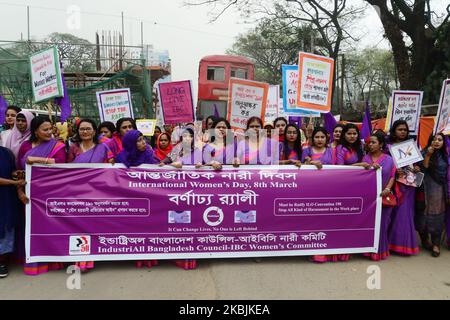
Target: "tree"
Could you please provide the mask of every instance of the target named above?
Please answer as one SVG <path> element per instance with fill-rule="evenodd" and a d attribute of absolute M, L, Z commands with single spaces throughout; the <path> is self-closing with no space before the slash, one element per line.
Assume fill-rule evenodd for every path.
<path fill-rule="evenodd" d="M 326 55 L 336 60 L 338 57 L 344 43 L 359 40 L 350 31 L 352 25 L 356 23 L 358 18 L 362 16 L 366 5 L 358 6 L 349 5 L 350 0 L 287 0 L 282 2 L 273 0 L 200 0 L 193 2 L 192 1 L 187 5 L 209 5 L 215 7 L 220 6 L 212 21 L 216 20 L 227 10 L 233 7 L 236 8 L 246 17 L 254 16 L 258 20 L 261 16 L 282 21 L 287 25 L 299 25 L 304 24 L 312 27 L 313 31 L 319 35 L 322 46 L 313 51 L 320 54 Z M 337 67 L 334 70 L 333 96 L 337 78 Z"/>
<path fill-rule="evenodd" d="M 450 60 L 449 39 L 450 34 L 449 29 L 450 5 L 447 6 L 445 14 L 438 15 L 431 9 L 431 0 L 365 0 L 375 8 L 383 25 L 386 38 L 390 41 L 401 89 L 408 89 L 425 90 L 424 100 L 430 102 L 437 102 L 442 81 L 450 70 L 450 64 L 445 62 Z"/>
<path fill-rule="evenodd" d="M 52 33 L 41 42 L 21 41 L 14 45 L 11 51 L 15 53 L 18 56 L 23 57 L 27 57 L 34 52 L 47 48 L 53 43 L 56 43 L 65 72 L 78 72 L 95 71 L 95 47 L 87 40 L 75 36 L 71 34 L 56 33 Z"/>
<path fill-rule="evenodd" d="M 348 74 L 354 85 L 356 94 L 353 98 L 360 101 L 369 100 L 370 102 L 372 91 L 381 92 L 384 96 L 384 102 L 386 103 L 391 95 L 392 91 L 397 88 L 395 68 L 393 57 L 391 52 L 392 51 L 374 48 L 366 48 L 360 52 L 346 54 L 347 62 L 347 68 Z"/>
<path fill-rule="evenodd" d="M 314 33 L 310 26 L 294 25 L 290 25 L 282 20 L 272 19 L 266 18 L 261 22 L 252 30 L 245 34 L 239 36 L 233 45 L 231 49 L 227 50 L 227 54 L 241 55 L 249 58 L 253 60 L 255 64 L 255 80 L 275 84 L 281 84 L 281 64 L 296 64 L 298 61 L 298 51 L 304 47 L 311 48 L 311 40 Z"/>

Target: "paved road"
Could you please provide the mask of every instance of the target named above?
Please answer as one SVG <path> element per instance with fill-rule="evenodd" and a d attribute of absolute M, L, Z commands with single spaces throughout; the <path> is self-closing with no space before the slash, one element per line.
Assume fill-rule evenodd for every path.
<path fill-rule="evenodd" d="M 310 263 L 306 257 L 263 258 L 259 264 L 252 259 L 226 259 L 200 260 L 198 269 L 184 272 L 166 260 L 151 269 L 135 269 L 133 262 L 98 262 L 94 270 L 81 276 L 81 290 L 68 290 L 65 284 L 69 275 L 62 271 L 55 271 L 35 277 L 24 276 L 20 267 L 14 267 L 8 278 L 0 280 L 0 299 L 167 299 L 450 299 L 450 252 L 444 248 L 440 258 L 432 258 L 428 252 L 422 252 L 419 256 L 411 257 L 392 256 L 386 261 L 374 263 L 361 256 L 353 256 L 349 262 L 318 264 Z M 367 289 L 367 279 L 371 276 L 367 272 L 367 268 L 372 265 L 379 265 L 381 273 L 381 290 L 371 290 Z"/>

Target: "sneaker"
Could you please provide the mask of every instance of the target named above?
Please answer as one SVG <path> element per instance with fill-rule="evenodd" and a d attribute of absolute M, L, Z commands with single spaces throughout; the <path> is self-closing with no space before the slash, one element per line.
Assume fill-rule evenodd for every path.
<path fill-rule="evenodd" d="M 8 276 L 9 274 L 7 266 L 3 264 L 0 264 L 0 278 L 4 278 Z"/>

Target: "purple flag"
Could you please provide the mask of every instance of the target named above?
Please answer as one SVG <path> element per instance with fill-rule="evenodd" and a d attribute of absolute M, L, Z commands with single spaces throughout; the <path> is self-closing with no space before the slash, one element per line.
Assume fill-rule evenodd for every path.
<path fill-rule="evenodd" d="M 365 140 L 369 138 L 371 138 L 370 137 L 372 130 L 371 118 L 370 111 L 369 103 L 370 102 L 366 101 L 365 113 L 364 114 L 361 131 L 361 139 Z"/>
<path fill-rule="evenodd" d="M 3 124 L 5 121 L 6 116 L 5 114 L 8 107 L 8 103 L 7 102 L 3 97 L 4 96 L 0 95 L 0 124 Z"/>
<path fill-rule="evenodd" d="M 333 132 L 335 127 L 337 123 L 336 119 L 334 117 L 331 112 L 329 112 L 324 114 L 324 126 L 327 132 L 329 133 L 330 137 L 330 142 L 333 142 L 334 138 L 333 137 Z"/>
<path fill-rule="evenodd" d="M 301 129 L 302 119 L 302 117 L 298 116 L 289 116 L 289 122 L 290 124 L 294 124 L 298 126 L 297 127 Z"/>
<path fill-rule="evenodd" d="M 217 108 L 217 106 L 218 105 L 214 104 L 214 117 L 219 118 L 220 116 L 220 114 Z"/>
<path fill-rule="evenodd" d="M 61 109 L 61 123 L 64 123 L 71 115 L 72 111 L 71 107 L 70 100 L 64 77 L 64 73 L 62 71 L 61 74 L 63 87 L 64 97 L 55 98 L 55 104 L 60 105 Z"/>

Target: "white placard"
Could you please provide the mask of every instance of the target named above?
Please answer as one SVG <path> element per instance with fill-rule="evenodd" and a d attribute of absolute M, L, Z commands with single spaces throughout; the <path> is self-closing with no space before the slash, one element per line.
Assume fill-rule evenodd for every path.
<path fill-rule="evenodd" d="M 442 131 L 446 129 L 447 124 L 449 120 L 450 110 L 450 79 L 448 79 L 443 82 L 443 84 L 438 110 L 435 121 L 435 125 L 433 133 L 435 134 Z"/>
<path fill-rule="evenodd" d="M 418 135 L 419 126 L 419 122 L 421 110 L 423 95 L 423 91 L 407 91 L 397 90 L 393 91 L 392 98 L 392 110 L 390 114 L 389 122 L 391 127 L 394 122 L 398 120 L 405 120 L 408 124 L 409 129 L 409 133 L 413 135 Z"/>
<path fill-rule="evenodd" d="M 397 168 L 402 168 L 409 165 L 422 161 L 423 157 L 416 143 L 413 139 L 409 140 L 395 144 L 389 146 L 390 152 L 391 155 Z"/>
<path fill-rule="evenodd" d="M 273 122 L 278 116 L 278 108 L 280 96 L 280 86 L 278 85 L 270 85 L 269 88 L 267 101 L 265 113 L 265 123 L 273 123 Z"/>
<path fill-rule="evenodd" d="M 57 97 L 61 97 L 64 95 L 61 74 L 58 51 L 56 47 L 54 46 L 31 55 L 29 59 L 31 72 L 31 80 L 33 96 L 36 103 L 42 101 Z"/>
<path fill-rule="evenodd" d="M 99 112 L 101 122 L 108 121 L 115 123 L 121 118 L 127 117 L 134 118 L 131 97 L 130 89 L 128 88 L 96 92 Z"/>

